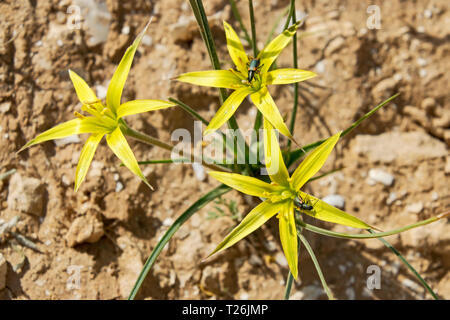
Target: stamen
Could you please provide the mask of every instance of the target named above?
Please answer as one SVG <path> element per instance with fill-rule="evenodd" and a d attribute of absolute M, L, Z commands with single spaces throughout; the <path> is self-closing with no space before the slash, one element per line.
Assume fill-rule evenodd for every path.
<path fill-rule="evenodd" d="M 74 111 L 74 115 L 78 118 L 80 119 L 84 119 L 86 117 L 84 116 L 78 112 L 76 111 Z"/>

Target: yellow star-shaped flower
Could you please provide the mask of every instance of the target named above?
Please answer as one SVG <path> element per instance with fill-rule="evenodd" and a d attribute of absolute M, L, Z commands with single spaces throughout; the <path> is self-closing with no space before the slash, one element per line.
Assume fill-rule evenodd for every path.
<path fill-rule="evenodd" d="M 125 166 L 144 181 L 148 186 L 152 188 L 140 170 L 136 159 L 123 134 L 123 129 L 126 125 L 122 118 L 126 116 L 176 106 L 173 103 L 161 100 L 135 100 L 121 103 L 122 92 L 137 48 L 149 24 L 126 51 L 109 84 L 105 104 L 97 98 L 94 92 L 81 77 L 69 69 L 69 74 L 79 99 L 82 104 L 81 110 L 89 114 L 89 116 L 85 116 L 75 111 L 76 118 L 58 125 L 40 134 L 26 144 L 19 152 L 31 146 L 45 141 L 64 138 L 71 135 L 87 133 L 91 134 L 87 140 L 81 152 L 76 171 L 75 186 L 75 191 L 77 191 L 85 177 L 97 147 L 104 135 L 108 145 Z"/>
<path fill-rule="evenodd" d="M 303 81 L 317 76 L 314 72 L 291 68 L 285 68 L 268 71 L 281 52 L 291 41 L 301 22 L 296 23 L 272 40 L 257 56 L 258 63 L 249 59 L 238 36 L 231 26 L 224 21 L 228 50 L 231 58 L 236 66 L 236 70 L 218 70 L 191 72 L 178 76 L 176 80 L 197 85 L 233 89 L 234 90 L 217 112 L 205 130 L 204 135 L 211 133 L 220 128 L 235 112 L 246 96 L 250 95 L 251 100 L 267 120 L 284 135 L 292 139 L 293 138 L 267 88 L 268 85 L 287 84 Z M 249 82 L 249 68 L 254 71 L 254 78 Z"/>
<path fill-rule="evenodd" d="M 373 228 L 359 219 L 322 201 L 315 197 L 300 191 L 303 185 L 318 172 L 323 165 L 339 139 L 340 133 L 334 135 L 326 140 L 305 158 L 290 177 L 282 156 L 276 133 L 269 121 L 264 119 L 264 143 L 266 167 L 272 183 L 265 182 L 256 178 L 238 174 L 213 171 L 208 173 L 219 181 L 241 192 L 265 199 L 263 202 L 250 211 L 237 227 L 231 231 L 228 235 L 217 247 L 211 255 L 228 248 L 254 231 L 272 217 L 278 213 L 280 240 L 292 275 L 297 278 L 298 273 L 297 232 L 294 214 L 295 209 L 318 219 L 356 228 L 366 229 Z"/>

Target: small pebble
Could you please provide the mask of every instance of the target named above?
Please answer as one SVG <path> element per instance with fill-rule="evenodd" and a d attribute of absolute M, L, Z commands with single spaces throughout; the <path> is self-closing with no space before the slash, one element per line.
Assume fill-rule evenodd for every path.
<path fill-rule="evenodd" d="M 75 143 L 80 143 L 81 141 L 81 140 L 78 135 L 73 135 L 65 138 L 53 140 L 56 146 L 61 147 L 59 146 L 64 146 L 68 144 Z"/>
<path fill-rule="evenodd" d="M 421 212 L 423 212 L 422 211 L 424 207 L 422 202 L 416 202 L 411 204 L 406 207 L 406 210 L 409 212 L 417 214 Z"/>
<path fill-rule="evenodd" d="M 394 180 L 394 176 L 380 169 L 370 169 L 368 174 L 369 178 L 373 180 L 374 181 L 379 182 L 386 186 L 390 186 L 393 184 Z"/>
<path fill-rule="evenodd" d="M 116 182 L 115 192 L 119 192 L 123 190 L 124 189 L 124 185 L 119 181 Z"/>
<path fill-rule="evenodd" d="M 172 225 L 173 223 L 173 219 L 169 217 L 165 219 L 162 223 L 163 226 L 168 227 Z"/>
<path fill-rule="evenodd" d="M 97 97 L 101 100 L 105 99 L 107 94 L 107 87 L 106 87 L 102 85 L 96 85 L 95 88 L 97 93 Z"/>
<path fill-rule="evenodd" d="M 390 193 L 386 201 L 387 206 L 388 205 L 392 204 L 396 199 L 397 201 L 397 194 L 394 192 L 390 192 Z"/>
<path fill-rule="evenodd" d="M 277 264 L 283 267 L 288 267 L 288 263 L 285 256 L 281 253 L 277 253 L 275 256 L 275 260 Z"/>
<path fill-rule="evenodd" d="M 343 196 L 337 194 L 333 194 L 325 197 L 321 200 L 335 207 L 340 209 L 344 209 L 345 207 L 345 200 Z"/>
<path fill-rule="evenodd" d="M 127 35 L 130 33 L 130 27 L 128 26 L 124 26 L 121 31 L 122 34 Z"/>
<path fill-rule="evenodd" d="M 206 174 L 204 168 L 200 163 L 195 162 L 191 164 L 194 171 L 196 179 L 200 181 L 204 181 L 206 178 Z"/>

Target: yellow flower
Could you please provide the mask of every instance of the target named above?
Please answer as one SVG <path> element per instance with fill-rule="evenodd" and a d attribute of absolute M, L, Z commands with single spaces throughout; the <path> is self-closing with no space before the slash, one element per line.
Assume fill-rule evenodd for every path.
<path fill-rule="evenodd" d="M 58 125 L 40 134 L 21 148 L 19 152 L 31 146 L 48 140 L 59 139 L 76 134 L 91 133 L 81 152 L 76 171 L 75 186 L 76 192 L 86 175 L 96 149 L 102 138 L 106 135 L 107 144 L 116 155 L 124 164 L 128 168 L 145 182 L 149 187 L 153 189 L 140 170 L 136 159 L 123 134 L 121 127 L 126 125 L 121 117 L 174 106 L 175 104 L 160 100 L 135 100 L 121 103 L 122 92 L 137 48 L 148 26 L 148 23 L 144 30 L 127 50 L 124 55 L 112 78 L 107 91 L 106 104 L 99 100 L 93 91 L 82 78 L 69 69 L 69 75 L 79 99 L 82 104 L 81 110 L 91 115 L 85 116 L 75 111 L 76 118 Z"/>
<path fill-rule="evenodd" d="M 267 85 L 288 84 L 303 81 L 316 76 L 314 72 L 297 69 L 289 68 L 268 71 L 272 64 L 277 58 L 281 52 L 290 42 L 300 23 L 298 22 L 279 35 L 273 40 L 258 54 L 259 66 L 252 81 L 248 82 L 248 67 L 251 63 L 251 61 L 245 52 L 242 44 L 236 33 L 230 25 L 224 21 L 227 43 L 229 54 L 235 65 L 237 70 L 218 70 L 191 72 L 183 74 L 177 77 L 176 80 L 198 85 L 231 89 L 235 90 L 219 109 L 204 132 L 204 136 L 220 128 L 235 112 L 246 96 L 250 95 L 252 101 L 267 120 L 284 135 L 292 139 L 293 138 L 267 88 Z"/>
<path fill-rule="evenodd" d="M 230 232 L 227 236 L 217 247 L 211 255 L 231 246 L 258 228 L 269 219 L 278 213 L 280 238 L 283 250 L 287 259 L 291 273 L 296 279 L 298 274 L 297 235 L 294 213 L 295 209 L 318 219 L 357 228 L 367 229 L 372 227 L 353 216 L 299 190 L 303 185 L 320 170 L 340 137 L 340 132 L 334 135 L 325 141 L 305 158 L 290 177 L 281 154 L 277 137 L 271 124 L 265 118 L 264 123 L 264 136 L 266 168 L 271 180 L 271 184 L 256 178 L 237 174 L 213 171 L 208 173 L 219 181 L 241 192 L 265 199 L 263 202 L 250 211 L 237 227 Z M 299 208 L 299 199 L 305 206 Z"/>

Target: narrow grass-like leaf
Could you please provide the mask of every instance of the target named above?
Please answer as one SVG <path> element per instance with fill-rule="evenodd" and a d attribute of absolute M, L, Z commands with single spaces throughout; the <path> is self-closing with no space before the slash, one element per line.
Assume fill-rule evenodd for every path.
<path fill-rule="evenodd" d="M 288 168 L 296 161 L 301 157 L 307 152 L 315 148 L 321 144 L 326 140 L 324 139 L 310 144 L 305 146 L 301 148 L 288 153 L 286 164 Z M 367 113 L 362 117 L 356 121 L 349 127 L 342 132 L 340 137 L 342 138 L 349 133 L 354 129 L 361 124 L 361 122 L 368 118 L 372 115 L 379 109 L 397 97 L 400 93 L 397 93 L 384 101 L 380 104 Z"/>
<path fill-rule="evenodd" d="M 298 231 L 297 234 L 299 238 L 305 247 L 309 254 L 313 262 L 321 282 L 324 289 L 330 301 L 331 300 L 335 300 L 335 299 L 330 289 L 327 284 L 324 276 L 317 259 L 309 243 L 306 238 L 302 235 L 301 231 Z"/>
<path fill-rule="evenodd" d="M 299 225 L 309 231 L 327 236 L 346 239 L 365 239 L 380 238 L 397 234 L 415 228 L 429 224 L 437 221 L 443 218 L 449 216 L 450 212 L 436 216 L 422 221 L 389 231 L 370 234 L 352 234 L 337 232 L 325 229 L 312 225 L 306 223 L 297 219 L 296 222 Z"/>
<path fill-rule="evenodd" d="M 289 300 L 290 294 L 292 287 L 292 283 L 293 285 L 294 278 L 291 272 L 289 270 L 288 276 L 286 282 L 286 284 L 284 296 L 284 300 Z"/>
<path fill-rule="evenodd" d="M 252 39 L 251 39 L 247 30 L 243 22 L 240 14 L 237 8 L 235 0 L 229 0 L 233 14 L 235 18 L 238 22 L 242 31 L 244 32 L 244 36 L 248 43 L 252 46 Z"/>
<path fill-rule="evenodd" d="M 398 257 L 415 276 L 418 280 L 431 295 L 435 300 L 439 300 L 439 298 L 437 295 L 428 284 L 420 275 L 412 265 L 405 259 L 401 253 L 386 240 L 383 238 L 376 238 L 380 241 Z M 367 230 L 370 233 L 374 234 L 376 233 L 372 230 L 371 229 Z"/>
<path fill-rule="evenodd" d="M 176 232 L 191 216 L 210 202 L 231 190 L 232 189 L 225 185 L 220 185 L 203 196 L 192 205 L 176 219 L 176 220 L 169 228 L 155 247 L 146 262 L 127 300 L 133 300 L 136 296 L 146 277 L 149 272 L 154 264 L 159 255 L 166 245 Z"/>
<path fill-rule="evenodd" d="M 16 172 L 16 169 L 12 169 L 4 173 L 0 174 L 0 181 L 3 180 L 12 175 Z"/>

